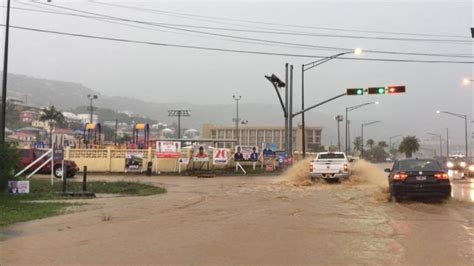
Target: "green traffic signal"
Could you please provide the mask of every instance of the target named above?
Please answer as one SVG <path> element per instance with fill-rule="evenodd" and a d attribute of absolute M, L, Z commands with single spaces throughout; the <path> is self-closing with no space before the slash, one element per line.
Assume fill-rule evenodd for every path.
<path fill-rule="evenodd" d="M 368 94 L 385 94 L 385 87 L 371 87 L 369 88 L 368 89 Z"/>
<path fill-rule="evenodd" d="M 351 88 L 347 89 L 346 95 L 356 95 L 358 96 L 363 95 L 364 89 L 362 88 Z"/>

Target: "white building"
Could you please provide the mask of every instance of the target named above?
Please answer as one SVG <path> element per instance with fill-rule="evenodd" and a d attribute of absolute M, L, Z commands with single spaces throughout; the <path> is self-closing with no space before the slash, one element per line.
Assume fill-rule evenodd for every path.
<path fill-rule="evenodd" d="M 80 119 L 81 123 L 90 123 L 90 114 L 79 114 L 76 116 Z M 98 119 L 98 115 L 94 114 L 93 113 L 92 120 L 93 120 L 92 122 L 93 124 L 97 124 L 99 120 Z"/>

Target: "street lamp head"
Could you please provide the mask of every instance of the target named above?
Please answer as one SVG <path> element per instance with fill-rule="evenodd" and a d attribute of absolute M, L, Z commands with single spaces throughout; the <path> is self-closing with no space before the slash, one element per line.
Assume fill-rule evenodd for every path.
<path fill-rule="evenodd" d="M 471 83 L 471 79 L 467 78 L 464 78 L 463 81 L 464 86 L 465 85 L 469 85 Z"/>
<path fill-rule="evenodd" d="M 381 102 L 378 101 L 376 101 L 375 104 L 377 105 Z"/>
<path fill-rule="evenodd" d="M 354 52 L 352 52 L 356 55 L 358 55 L 362 54 L 363 50 L 361 48 L 358 48 L 354 49 Z"/>
<path fill-rule="evenodd" d="M 439 110 L 437 110 L 436 113 L 439 114 L 442 112 Z"/>

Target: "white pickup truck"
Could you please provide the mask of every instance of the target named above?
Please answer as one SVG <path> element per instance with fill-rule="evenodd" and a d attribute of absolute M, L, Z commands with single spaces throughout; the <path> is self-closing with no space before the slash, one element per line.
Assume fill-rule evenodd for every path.
<path fill-rule="evenodd" d="M 310 164 L 310 173 L 312 179 L 320 178 L 325 180 L 328 182 L 339 182 L 343 179 L 348 179 L 351 174 L 351 169 L 349 161 L 346 156 L 344 152 L 320 152 L 316 157 Z"/>

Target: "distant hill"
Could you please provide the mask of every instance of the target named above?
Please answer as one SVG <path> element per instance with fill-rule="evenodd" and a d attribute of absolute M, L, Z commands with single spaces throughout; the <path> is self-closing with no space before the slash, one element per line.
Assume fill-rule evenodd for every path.
<path fill-rule="evenodd" d="M 116 111 L 130 111 L 135 116 L 141 116 L 169 124 L 175 122 L 176 118 L 168 117 L 168 110 L 182 108 L 191 110 L 191 117 L 182 118 L 182 128 L 195 128 L 201 131 L 203 123 L 212 123 L 222 125 L 232 125 L 232 119 L 235 115 L 235 105 L 205 105 L 182 103 L 164 103 L 148 102 L 129 97 L 121 97 L 104 95 L 81 84 L 62 81 L 40 79 L 23 75 L 9 74 L 8 97 L 12 97 L 27 101 L 28 104 L 39 107 L 54 105 L 60 110 L 71 111 L 88 105 L 87 94 L 99 95 L 99 99 L 94 101 L 95 106 Z M 283 117 L 281 107 L 275 101 L 275 105 L 266 104 L 242 103 L 240 107 L 240 117 L 249 121 L 249 125 L 283 125 Z M 315 111 L 307 116 L 307 126 L 323 126 L 323 144 L 336 144 L 336 122 L 327 115 Z M 299 124 L 300 118 L 296 118 L 294 124 Z M 105 120 L 112 120 L 110 116 Z"/>

